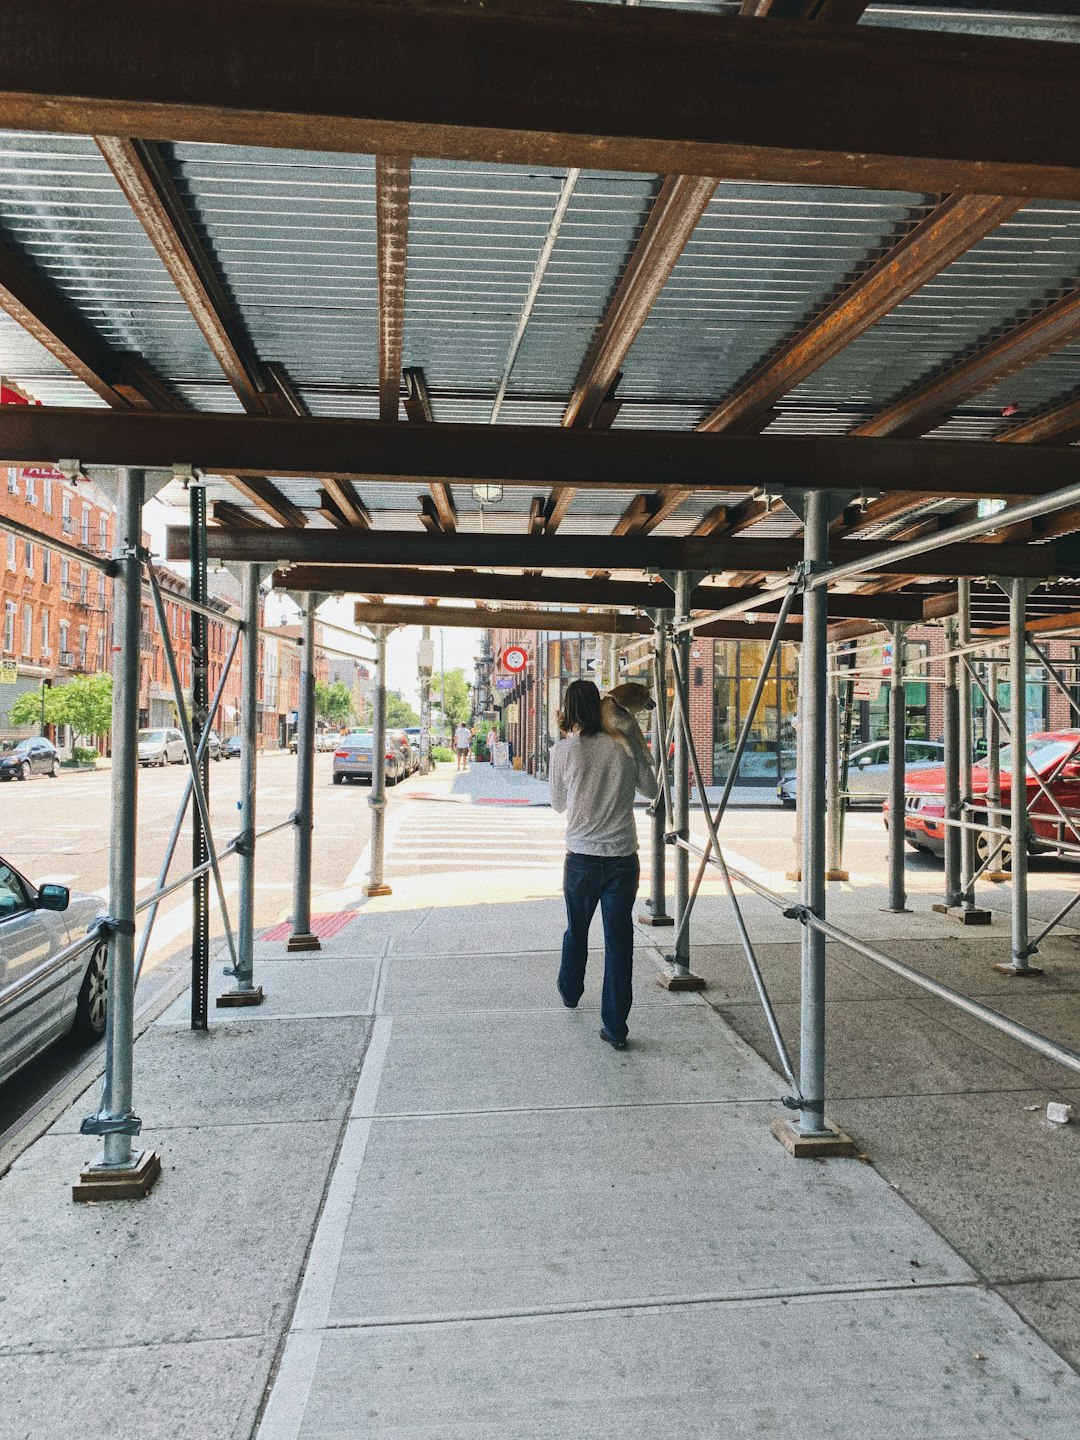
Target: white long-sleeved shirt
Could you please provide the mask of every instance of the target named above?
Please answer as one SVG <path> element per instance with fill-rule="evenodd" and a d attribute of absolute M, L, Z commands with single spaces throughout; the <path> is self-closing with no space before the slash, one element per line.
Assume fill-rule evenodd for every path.
<path fill-rule="evenodd" d="M 636 790 L 653 799 L 657 786 L 646 755 L 636 763 L 620 743 L 604 732 L 585 737 L 577 733 L 553 745 L 549 759 L 549 788 L 553 810 L 567 814 L 566 847 L 570 853 L 608 857 L 634 854 L 639 849 L 632 810 Z"/>

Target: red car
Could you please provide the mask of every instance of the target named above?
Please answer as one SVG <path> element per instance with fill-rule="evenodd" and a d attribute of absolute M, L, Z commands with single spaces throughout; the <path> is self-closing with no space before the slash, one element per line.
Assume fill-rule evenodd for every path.
<path fill-rule="evenodd" d="M 1076 833 L 1061 818 L 1029 768 L 1027 779 L 1027 802 L 1029 818 L 1029 850 L 1032 854 L 1063 843 L 1080 847 L 1080 741 L 1080 729 L 1038 733 L 1028 737 L 1028 758 L 1067 818 L 1076 826 Z M 943 855 L 945 839 L 944 811 L 945 767 L 939 766 L 907 774 L 904 822 L 905 839 L 916 849 Z M 1008 809 L 1011 790 L 1011 747 L 1002 747 L 1000 754 L 1000 787 L 1002 807 Z M 972 767 L 972 795 L 976 801 L 986 796 L 989 774 L 985 766 Z M 980 863 L 986 858 L 994 837 L 981 831 L 976 840 Z M 886 827 L 889 822 L 888 802 L 882 809 Z M 1008 854 L 1005 850 L 1002 868 L 1008 868 Z M 1007 815 L 997 823 L 1008 827 Z M 975 821 L 987 818 L 976 814 Z"/>

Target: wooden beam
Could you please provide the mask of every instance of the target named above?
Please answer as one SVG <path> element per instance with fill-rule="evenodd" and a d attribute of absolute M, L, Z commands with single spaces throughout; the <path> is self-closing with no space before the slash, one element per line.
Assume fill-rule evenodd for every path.
<path fill-rule="evenodd" d="M 379 154 L 376 158 L 377 255 L 379 303 L 379 376 L 380 420 L 397 421 L 399 414 L 399 407 L 408 243 L 411 160 L 409 156 Z"/>
<path fill-rule="evenodd" d="M 1044 309 L 1000 335 L 849 432 L 855 436 L 913 438 L 932 429 L 962 401 L 991 387 L 996 381 L 1063 348 L 1080 334 L 1080 286 Z"/>
<path fill-rule="evenodd" d="M 684 432 L 571 430 L 545 426 L 403 425 L 373 421 L 194 413 L 114 412 L 26 406 L 11 407 L 0 430 L 0 465 L 51 464 L 60 456 L 76 456 L 88 466 L 138 465 L 169 468 L 181 457 L 208 473 L 376 479 L 406 483 L 439 480 L 447 484 L 499 483 L 509 485 L 652 491 L 669 485 L 684 490 L 753 492 L 765 486 L 860 491 L 868 488 L 970 498 L 1035 496 L 1080 479 L 1080 452 L 1065 446 L 1016 447 L 986 442 L 870 441 L 852 437 L 732 436 Z"/>
<path fill-rule="evenodd" d="M 880 257 L 821 312 L 771 356 L 697 425 L 699 430 L 754 434 L 757 423 L 777 402 L 1020 208 L 1022 199 L 962 194 L 949 196 Z"/>
<path fill-rule="evenodd" d="M 1025 620 L 1025 632 L 1034 634 L 1080 632 L 1080 612 L 1072 611 L 1053 616 L 1042 616 Z M 1011 631 L 1008 625 L 990 627 L 978 629 L 979 635 L 985 637 L 1007 637 Z"/>
<path fill-rule="evenodd" d="M 1080 57 L 1072 45 L 871 26 L 764 24 L 658 7 L 581 6 L 568 0 L 394 3 L 390 0 L 231 0 L 174 0 L 165 8 L 131 0 L 76 6 L 68 0 L 36 0 L 7 16 L 0 60 L 0 127 L 377 154 L 412 154 L 468 160 L 852 186 L 942 194 L 960 191 L 1077 199 L 1080 189 L 1074 136 L 1080 132 Z"/>
<path fill-rule="evenodd" d="M 264 413 L 264 385 L 257 360 L 158 146 L 153 142 L 110 135 L 98 135 L 95 142 L 240 401 L 251 415 Z"/>
<path fill-rule="evenodd" d="M 702 537 L 721 532 L 728 521 L 731 514 L 731 507 L 724 505 L 713 506 L 697 523 L 690 534 L 696 537 Z"/>
<path fill-rule="evenodd" d="M 307 522 L 306 513 L 286 498 L 279 489 L 266 476 L 236 475 L 229 474 L 220 477 L 228 482 L 251 503 L 260 509 L 280 526 L 289 528 L 306 526 Z"/>
<path fill-rule="evenodd" d="M 710 538 L 575 536 L 539 537 L 476 534 L 433 535 L 410 531 L 287 531 L 268 539 L 264 532 L 220 531 L 210 538 L 210 558 L 257 563 L 278 560 L 291 563 L 448 566 L 585 570 L 599 560 L 612 570 L 660 571 L 686 569 L 713 575 L 740 569 L 767 572 L 789 569 L 801 561 L 804 549 L 800 540 L 717 540 Z M 1043 577 L 1075 572 L 1080 561 L 1080 547 L 1066 541 L 1040 546 L 990 546 L 957 542 L 906 560 L 891 558 L 896 546 L 844 540 L 831 547 L 830 558 L 837 566 L 854 560 L 866 565 L 868 575 L 882 573 L 916 576 L 981 576 L 991 574 Z M 168 560 L 187 559 L 188 529 L 168 530 Z"/>

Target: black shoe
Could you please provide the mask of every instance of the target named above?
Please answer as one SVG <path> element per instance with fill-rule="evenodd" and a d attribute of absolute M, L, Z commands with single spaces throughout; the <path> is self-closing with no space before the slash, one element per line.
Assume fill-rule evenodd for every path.
<path fill-rule="evenodd" d="M 562 990 L 557 984 L 557 988 L 565 1008 L 576 1009 L 578 1004 L 578 1000 L 570 1000 Z"/>
<path fill-rule="evenodd" d="M 605 1029 L 601 1028 L 599 1032 L 600 1038 L 610 1045 L 616 1050 L 623 1051 L 628 1048 L 628 1043 L 627 1039 L 617 1039 L 608 1033 Z"/>

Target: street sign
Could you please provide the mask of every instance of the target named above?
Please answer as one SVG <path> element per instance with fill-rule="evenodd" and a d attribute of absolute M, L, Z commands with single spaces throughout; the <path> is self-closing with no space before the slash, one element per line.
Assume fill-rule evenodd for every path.
<path fill-rule="evenodd" d="M 512 676 L 496 676 L 494 683 L 497 690 L 504 691 L 511 690 L 515 683 Z"/>
<path fill-rule="evenodd" d="M 528 654 L 521 645 L 510 645 L 502 652 L 501 661 L 503 668 L 512 673 L 520 673 L 526 669 L 528 662 Z"/>
<path fill-rule="evenodd" d="M 417 671 L 430 673 L 433 669 L 434 655 L 434 642 L 429 639 L 420 641 L 417 648 Z"/>
<path fill-rule="evenodd" d="M 12 663 L 0 662 L 0 684 L 16 684 L 18 677 L 16 664 Z"/>

